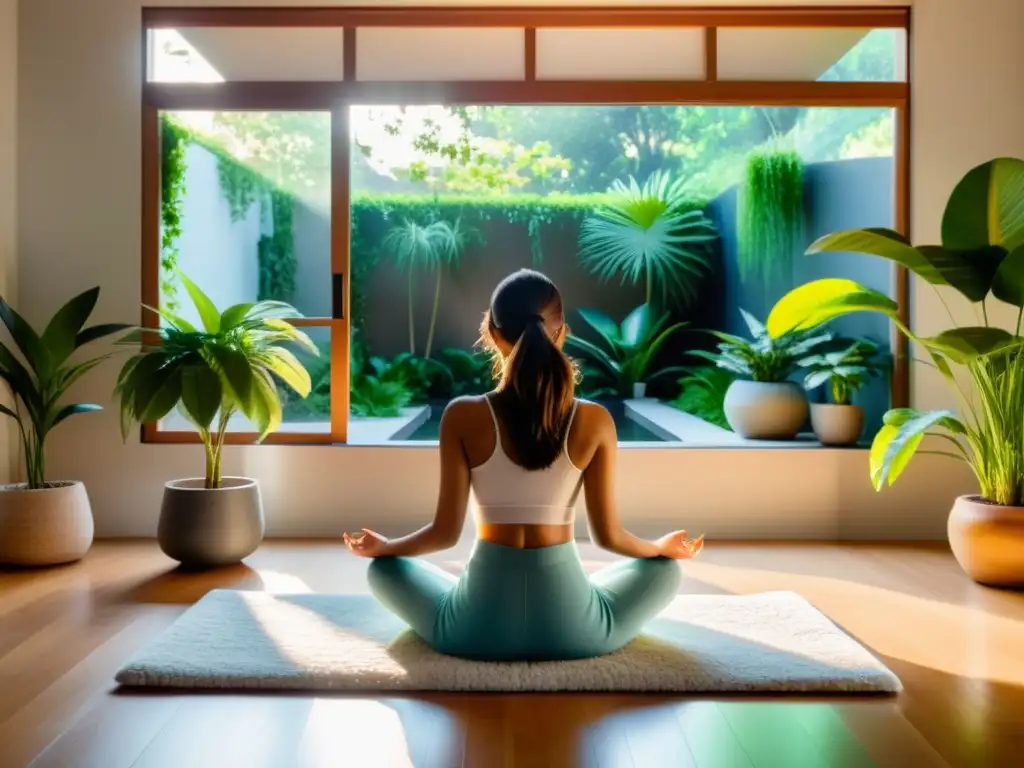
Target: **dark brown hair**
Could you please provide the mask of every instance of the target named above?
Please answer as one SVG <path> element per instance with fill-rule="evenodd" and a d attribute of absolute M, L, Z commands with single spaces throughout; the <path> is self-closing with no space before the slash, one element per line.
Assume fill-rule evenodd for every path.
<path fill-rule="evenodd" d="M 512 450 L 511 460 L 528 470 L 545 469 L 556 460 L 561 450 L 573 405 L 577 371 L 558 343 L 568 331 L 565 321 L 561 294 L 551 280 L 539 272 L 523 269 L 509 275 L 495 289 L 481 327 L 481 343 L 492 355 L 497 392 L 492 401 L 500 416 Z M 513 347 L 507 359 L 501 352 L 495 339 L 496 334 Z M 553 336 L 548 334 L 548 325 L 558 327 Z"/>

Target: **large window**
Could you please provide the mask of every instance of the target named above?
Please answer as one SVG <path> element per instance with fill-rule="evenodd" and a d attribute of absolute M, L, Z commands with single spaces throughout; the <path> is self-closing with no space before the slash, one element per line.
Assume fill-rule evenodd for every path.
<path fill-rule="evenodd" d="M 222 305 L 269 298 L 293 303 L 321 353 L 300 358 L 312 374 L 313 393 L 305 400 L 286 395 L 281 441 L 384 444 L 436 442 L 441 411 L 451 398 L 491 389 L 489 360 L 474 344 L 489 292 L 501 277 L 520 266 L 542 269 L 562 288 L 573 337 L 568 347 L 582 369 L 581 393 L 609 406 L 623 442 L 666 446 L 743 445 L 722 421 L 721 398 L 730 378 L 693 353 L 714 347 L 709 330 L 745 334 L 742 311 L 762 320 L 776 299 L 794 285 L 819 276 L 848 276 L 905 301 L 906 278 L 883 263 L 837 253 L 806 260 L 801 253 L 817 236 L 839 229 L 906 225 L 906 17 L 904 11 L 808 11 L 804 13 L 620 10 L 607 30 L 587 28 L 580 13 L 484 10 L 425 21 L 416 9 L 287 11 L 161 9 L 147 12 L 148 79 L 144 94 L 145 300 L 171 312 L 188 313 L 174 271 L 180 268 Z M 861 393 L 870 425 L 906 392 L 905 347 L 891 346 L 886 323 L 875 317 L 852 317 L 835 326 L 843 337 L 869 339 L 894 355 L 893 386 L 881 379 Z M 618 328 L 643 316 L 670 331 L 642 374 L 614 337 Z M 144 430 L 148 440 L 185 440 L 188 426 L 173 416 Z M 785 190 L 788 210 L 764 210 L 765 187 Z M 242 420 L 232 426 L 234 441 L 252 440 L 251 427 Z M 766 231 L 758 222 L 779 216 L 786 226 Z"/>

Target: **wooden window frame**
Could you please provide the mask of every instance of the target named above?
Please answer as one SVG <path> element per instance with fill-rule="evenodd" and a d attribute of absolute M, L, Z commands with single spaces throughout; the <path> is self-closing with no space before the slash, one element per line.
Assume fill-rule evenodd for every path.
<path fill-rule="evenodd" d="M 894 109 L 894 218 L 896 230 L 909 235 L 910 159 L 910 7 L 776 7 L 772 8 L 642 7 L 351 7 L 321 8 L 210 8 L 164 7 L 142 9 L 143 58 L 146 63 L 148 30 L 163 28 L 213 27 L 334 27 L 343 29 L 343 79 L 312 82 L 233 82 L 205 84 L 149 82 L 142 69 L 142 303 L 153 307 L 159 302 L 160 224 L 160 160 L 159 113 L 163 110 L 302 110 L 331 111 L 331 271 L 337 297 L 332 318 L 302 318 L 295 325 L 331 328 L 331 424 L 327 433 L 278 432 L 268 437 L 267 443 L 300 444 L 348 443 L 350 351 L 349 277 L 351 273 L 348 106 L 381 104 L 524 105 L 588 104 L 657 105 L 682 104 L 826 107 L 886 107 Z M 895 28 L 906 30 L 906 81 L 899 82 L 718 81 L 717 32 L 722 27 L 829 28 Z M 363 27 L 518 28 L 524 31 L 524 79 L 517 81 L 379 82 L 356 80 L 356 30 Z M 536 30 L 544 28 L 704 28 L 705 78 L 697 80 L 639 80 L 538 81 L 536 77 Z M 894 364 L 891 391 L 892 407 L 909 406 L 909 344 L 895 328 L 891 336 Z M 910 327 L 910 283 L 907 269 L 894 265 L 892 284 L 901 322 Z M 199 442 L 194 432 L 162 430 L 155 424 L 142 425 L 142 441 L 156 443 Z M 229 444 L 253 443 L 255 432 L 231 432 L 225 437 Z M 143 311 L 143 326 L 154 328 L 158 320 L 151 312 Z"/>

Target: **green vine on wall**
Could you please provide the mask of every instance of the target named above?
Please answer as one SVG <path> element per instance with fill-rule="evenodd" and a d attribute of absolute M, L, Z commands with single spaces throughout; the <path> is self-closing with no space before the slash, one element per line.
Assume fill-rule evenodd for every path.
<path fill-rule="evenodd" d="M 792 273 L 793 258 L 800 247 L 804 231 L 803 164 L 799 155 L 794 151 L 767 151 L 752 154 L 747 162 L 745 179 L 739 190 L 738 209 L 738 261 L 741 278 L 745 281 L 757 281 L 767 289 L 777 281 L 789 279 Z"/>
<path fill-rule="evenodd" d="M 221 192 L 228 203 L 232 221 L 237 222 L 243 220 L 266 186 L 265 181 L 260 175 L 219 148 L 213 148 L 208 145 L 203 145 L 218 157 L 218 174 Z"/>
<path fill-rule="evenodd" d="M 161 305 L 174 312 L 177 308 L 177 284 L 174 277 L 179 258 L 178 241 L 182 234 L 181 221 L 187 168 L 186 149 L 192 139 L 191 132 L 163 114 L 160 127 L 161 141 L 161 212 L 160 291 Z"/>
<path fill-rule="evenodd" d="M 259 274 L 258 301 L 270 300 L 290 301 L 295 291 L 297 266 L 294 250 L 294 230 L 293 226 L 294 200 L 291 194 L 275 189 L 270 192 L 270 210 L 274 234 L 262 236 L 258 244 Z"/>

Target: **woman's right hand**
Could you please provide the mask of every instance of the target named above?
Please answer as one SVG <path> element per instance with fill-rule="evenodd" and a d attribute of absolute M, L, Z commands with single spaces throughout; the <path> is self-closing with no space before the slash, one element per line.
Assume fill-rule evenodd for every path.
<path fill-rule="evenodd" d="M 665 535 L 656 541 L 660 556 L 677 560 L 694 558 L 702 549 L 704 537 L 703 535 L 694 540 L 688 539 L 686 530 L 681 530 Z"/>

